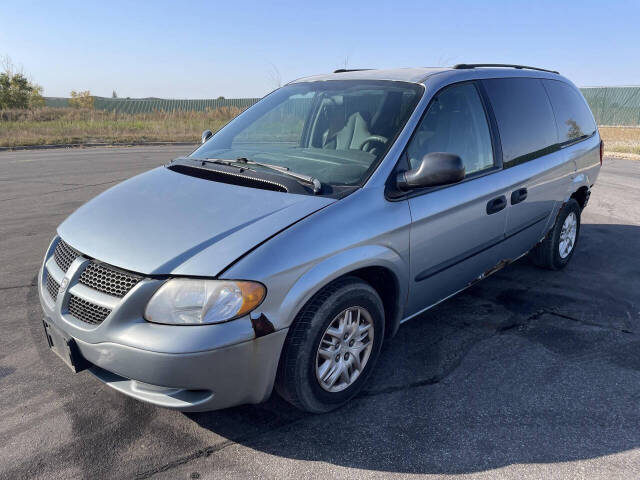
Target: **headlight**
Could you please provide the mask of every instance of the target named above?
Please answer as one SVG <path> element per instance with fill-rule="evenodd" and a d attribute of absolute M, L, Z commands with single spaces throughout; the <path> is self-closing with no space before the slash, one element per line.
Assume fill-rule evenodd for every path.
<path fill-rule="evenodd" d="M 147 304 L 145 311 L 145 319 L 155 323 L 185 325 L 197 325 L 218 323 L 234 319 L 247 314 L 258 306 L 264 298 L 267 289 L 261 284 L 256 282 L 175 278 L 168 281 L 160 287 Z"/>

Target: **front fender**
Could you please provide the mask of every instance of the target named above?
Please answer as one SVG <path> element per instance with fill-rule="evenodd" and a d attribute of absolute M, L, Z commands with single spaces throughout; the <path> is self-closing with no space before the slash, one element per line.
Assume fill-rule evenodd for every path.
<path fill-rule="evenodd" d="M 412 223 L 407 201 L 386 202 L 383 189 L 364 188 L 300 221 L 252 251 L 225 271 L 220 278 L 253 280 L 263 283 L 267 288 L 266 299 L 252 315 L 264 314 L 276 330 L 289 327 L 304 304 L 319 290 L 338 277 L 366 267 L 383 267 L 396 279 L 398 292 L 395 311 L 401 314 L 406 301 L 409 275 L 409 232 Z"/>
<path fill-rule="evenodd" d="M 396 298 L 395 318 L 386 320 L 392 322 L 392 327 L 390 331 L 394 332 L 398 324 L 407 295 L 408 287 L 406 280 L 409 276 L 409 267 L 406 261 L 395 251 L 385 246 L 377 245 L 364 245 L 345 250 L 322 260 L 307 271 L 295 282 L 281 302 L 277 315 L 281 319 L 287 319 L 288 323 L 282 327 L 288 327 L 302 307 L 321 289 L 334 280 L 351 272 L 369 267 L 382 267 L 391 272 L 395 278 L 398 294 Z"/>

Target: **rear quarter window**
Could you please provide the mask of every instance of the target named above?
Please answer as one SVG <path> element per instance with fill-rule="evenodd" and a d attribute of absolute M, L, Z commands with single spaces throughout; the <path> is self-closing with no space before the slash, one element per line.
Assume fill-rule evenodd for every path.
<path fill-rule="evenodd" d="M 503 162 L 505 167 L 513 166 L 531 160 L 548 152 L 557 145 L 558 139 L 553 111 L 546 92 L 541 80 L 532 78 L 504 78 L 484 80 L 483 84 L 489 97 L 497 121 L 503 152 Z"/>
<path fill-rule="evenodd" d="M 543 83 L 548 93 L 556 119 L 558 131 L 558 135 L 560 143 L 571 142 L 592 135 L 597 128 L 592 115 L 585 101 L 580 93 L 569 85 L 563 82 L 554 80 L 543 80 Z"/>

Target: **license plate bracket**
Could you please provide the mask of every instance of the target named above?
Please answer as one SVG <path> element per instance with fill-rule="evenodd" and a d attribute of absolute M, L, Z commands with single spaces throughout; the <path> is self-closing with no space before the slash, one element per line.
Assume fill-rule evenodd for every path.
<path fill-rule="evenodd" d="M 85 370 L 90 366 L 89 362 L 83 357 L 74 339 L 55 326 L 52 322 L 45 318 L 43 321 L 43 326 L 45 331 L 45 335 L 50 349 L 63 360 L 64 363 L 75 373 Z"/>

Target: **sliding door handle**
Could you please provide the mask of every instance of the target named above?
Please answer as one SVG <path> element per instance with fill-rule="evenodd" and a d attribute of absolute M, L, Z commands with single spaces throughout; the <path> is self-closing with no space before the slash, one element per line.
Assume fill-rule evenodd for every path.
<path fill-rule="evenodd" d="M 511 197 L 511 204 L 514 205 L 523 201 L 527 198 L 528 193 L 527 188 L 521 188 L 517 190 L 512 192 Z"/>
<path fill-rule="evenodd" d="M 507 205 L 507 201 L 506 196 L 502 195 L 502 196 L 495 198 L 491 200 L 487 203 L 486 210 L 487 214 L 493 214 L 498 212 L 504 209 Z"/>

